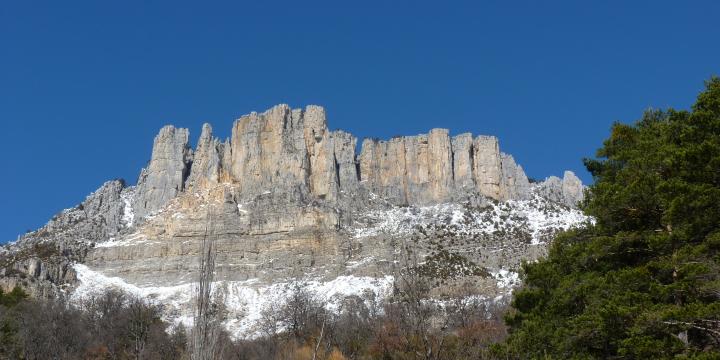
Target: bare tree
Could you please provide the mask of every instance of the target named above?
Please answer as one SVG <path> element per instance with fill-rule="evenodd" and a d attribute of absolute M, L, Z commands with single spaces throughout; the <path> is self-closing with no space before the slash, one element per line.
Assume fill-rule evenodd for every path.
<path fill-rule="evenodd" d="M 137 360 L 143 359 L 146 352 L 146 347 L 153 325 L 158 321 L 160 316 L 159 309 L 155 306 L 149 304 L 145 304 L 141 298 L 133 298 L 127 306 L 127 310 L 129 317 L 128 331 L 132 344 L 131 350 L 134 358 Z"/>
<path fill-rule="evenodd" d="M 211 360 L 219 358 L 222 348 L 220 343 L 220 339 L 223 334 L 218 317 L 218 312 L 212 301 L 212 292 L 214 276 L 216 255 L 215 240 L 215 236 L 208 236 L 208 225 L 206 224 L 205 233 L 201 245 L 201 250 L 199 254 L 199 274 L 198 283 L 195 289 L 195 293 L 194 326 L 192 330 L 189 352 L 192 360 Z"/>
<path fill-rule="evenodd" d="M 398 328 L 390 327 L 391 333 L 396 332 L 401 339 L 402 351 L 411 354 L 411 358 L 422 359 L 441 359 L 445 338 L 433 328 L 433 320 L 442 317 L 436 305 L 430 298 L 430 283 L 420 270 L 418 255 L 407 247 L 404 246 L 401 261 L 401 268 L 398 274 L 394 289 L 395 293 L 392 300 L 386 307 L 385 312 L 389 322 Z M 445 326 L 436 326 L 437 329 Z"/>
<path fill-rule="evenodd" d="M 276 309 L 277 313 L 275 318 L 281 327 L 281 329 L 286 331 L 288 336 L 294 337 L 298 339 L 307 339 L 319 332 L 323 325 L 324 320 L 327 315 L 322 301 L 313 293 L 307 289 L 307 284 L 303 283 L 295 283 L 284 303 Z"/>
<path fill-rule="evenodd" d="M 20 312 L 19 331 L 19 337 L 23 347 L 22 359 L 74 359 L 81 358 L 86 347 L 90 341 L 89 334 L 85 331 L 81 312 L 71 307 L 65 302 L 61 300 L 41 300 L 36 303 L 30 302 L 23 304 Z"/>

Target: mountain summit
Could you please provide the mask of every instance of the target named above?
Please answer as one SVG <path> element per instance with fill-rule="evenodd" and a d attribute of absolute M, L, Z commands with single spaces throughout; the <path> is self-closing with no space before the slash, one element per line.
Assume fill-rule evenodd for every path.
<path fill-rule="evenodd" d="M 502 302 L 517 284 L 517 271 L 522 260 L 533 260 L 545 254 L 548 241 L 556 232 L 590 220 L 575 208 L 582 199 L 584 186 L 572 172 L 533 184 L 512 157 L 500 151 L 498 138 L 466 133 L 451 137 L 446 129 L 433 129 L 427 134 L 381 140 L 365 139 L 358 154 L 356 137 L 344 131 L 329 131 L 323 107 L 313 106 L 295 110 L 286 105 L 278 105 L 264 112 L 244 115 L 234 123 L 230 139 L 215 139 L 210 125 L 204 124 L 196 149 L 189 148 L 189 130 L 166 125 L 155 138 L 150 163 L 141 172 L 136 186 L 127 186 L 123 180 L 108 181 L 76 207 L 62 211 L 41 228 L 2 248 L 0 285 L 8 290 L 18 283 L 37 296 L 65 296 L 78 301 L 87 295 L 113 286 L 165 304 L 167 319 L 178 322 L 189 322 L 193 281 L 197 281 L 198 255 L 204 238 L 212 238 L 217 250 L 215 292 L 220 292 L 228 314 L 225 325 L 237 337 L 250 337 L 257 333 L 260 314 L 298 283 L 321 294 L 331 308 L 352 295 L 372 302 L 389 295 L 397 278 L 410 263 L 436 282 L 433 292 L 439 302 L 452 296 L 454 289 L 473 287 L 473 295 L 490 302 Z"/>

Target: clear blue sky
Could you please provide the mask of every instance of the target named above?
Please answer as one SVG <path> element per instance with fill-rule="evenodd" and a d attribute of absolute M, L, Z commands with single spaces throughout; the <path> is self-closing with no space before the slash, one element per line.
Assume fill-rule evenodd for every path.
<path fill-rule="evenodd" d="M 211 122 L 219 135 L 226 137 L 235 118 L 282 102 L 298 107 L 313 103 L 326 106 L 331 128 L 348 130 L 360 137 L 387 137 L 422 133 L 434 127 L 499 136 L 502 150 L 513 155 L 531 177 L 542 178 L 571 169 L 590 182 L 580 158 L 593 155 L 613 121 L 633 122 L 648 107 L 688 108 L 708 77 L 720 73 L 720 1 L 472 1 L 468 2 L 370 1 L 294 2 L 252 1 L 204 2 L 154 1 L 26 1 L 5 1 L 0 7 L 0 132 L 5 150 L 0 178 L 0 240 L 14 240 L 18 234 L 42 225 L 57 211 L 76 204 L 107 180 L 122 177 L 132 184 L 150 157 L 153 137 L 165 123 L 190 128 L 194 143 L 204 121 Z"/>

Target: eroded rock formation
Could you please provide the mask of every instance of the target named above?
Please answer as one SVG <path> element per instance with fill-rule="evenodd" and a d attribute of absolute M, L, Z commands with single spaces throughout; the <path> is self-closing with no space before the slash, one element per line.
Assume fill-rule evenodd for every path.
<path fill-rule="evenodd" d="M 183 191 L 192 161 L 192 152 L 188 146 L 189 134 L 188 129 L 178 129 L 169 125 L 162 128 L 159 134 L 155 137 L 151 159 L 147 168 L 143 169 L 138 180 L 136 195 L 134 205 L 135 213 L 141 218 L 163 207 L 168 201 Z"/>
<path fill-rule="evenodd" d="M 204 125 L 194 154 L 188 147 L 189 130 L 165 126 L 156 137 L 149 166 L 142 171 L 133 202 L 136 215 L 141 218 L 159 209 L 187 187 L 196 187 L 225 181 L 237 183 L 241 197 L 248 199 L 268 191 L 281 192 L 298 199 L 314 198 L 336 203 L 340 194 L 358 194 L 360 189 L 376 194 L 397 205 L 425 205 L 450 201 L 476 194 L 499 200 L 526 199 L 530 193 L 530 184 L 523 170 L 510 155 L 501 153 L 497 137 L 480 135 L 474 138 L 468 132 L 451 138 L 447 129 L 433 129 L 428 134 L 398 137 L 388 140 L 364 139 L 358 156 L 356 150 L 357 139 L 344 131 L 329 131 L 324 108 L 310 105 L 304 110 L 278 105 L 263 113 L 251 113 L 234 122 L 231 138 L 223 142 L 213 137 L 210 125 Z M 582 185 L 573 173 L 566 173 L 566 180 L 559 182 L 554 178 L 549 179 L 547 193 L 557 201 L 570 205 L 575 204 L 582 196 Z"/>
<path fill-rule="evenodd" d="M 217 277 L 231 301 L 229 310 L 236 319 L 248 318 L 242 294 L 300 279 L 357 283 L 382 279 L 386 285 L 403 268 L 402 254 L 412 250 L 430 264 L 439 245 L 455 259 L 464 259 L 461 272 L 448 278 L 439 293 L 470 281 L 487 299 L 509 293 L 521 261 L 542 257 L 553 234 L 588 219 L 573 207 L 583 198 L 583 185 L 572 172 L 533 185 L 512 156 L 502 153 L 496 137 L 464 133 L 451 138 L 447 129 L 433 129 L 426 134 L 397 137 L 388 140 L 364 139 L 357 153 L 358 139 L 345 131 L 329 131 L 325 110 L 317 105 L 295 110 L 280 104 L 264 112 L 247 114 L 234 122 L 230 138 L 223 141 L 213 136 L 211 125 L 205 123 L 194 151 L 189 146 L 189 130 L 165 126 L 154 140 L 151 159 L 134 187 L 126 187 L 122 181 L 109 181 L 77 207 L 62 212 L 41 229 L 0 250 L 0 287 L 21 282 L 39 296 L 49 296 L 64 288 L 75 297 L 100 286 L 119 286 L 119 278 L 129 291 L 173 297 L 175 316 L 188 310 L 180 299 L 195 278 L 197 254 L 206 235 L 217 241 Z M 458 269 L 458 265 L 438 263 L 434 268 L 448 266 Z M 247 328 L 236 324 L 239 333 Z"/>

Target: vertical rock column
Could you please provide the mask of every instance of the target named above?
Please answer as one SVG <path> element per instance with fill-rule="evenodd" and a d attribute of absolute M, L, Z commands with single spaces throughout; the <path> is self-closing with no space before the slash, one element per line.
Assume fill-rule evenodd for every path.
<path fill-rule="evenodd" d="M 219 151 L 221 147 L 218 139 L 213 138 L 212 133 L 212 127 L 207 123 L 203 125 L 202 132 L 197 145 L 193 158 L 193 162 L 190 174 L 187 181 L 188 187 L 194 187 L 201 186 L 206 183 L 218 183 L 221 169 L 220 157 L 221 158 Z"/>
<path fill-rule="evenodd" d="M 380 142 L 380 158 L 379 169 L 380 167 L 379 185 L 382 190 L 381 195 L 390 201 L 397 204 L 408 204 L 407 191 L 406 166 L 405 148 L 403 138 L 398 137 L 386 142 Z"/>
<path fill-rule="evenodd" d="M 581 180 L 575 175 L 572 171 L 566 170 L 562 181 L 562 192 L 565 204 L 571 207 L 577 207 L 579 203 L 584 200 L 584 187 Z"/>
<path fill-rule="evenodd" d="M 407 191 L 406 160 L 406 144 L 403 138 L 398 137 L 387 141 L 379 141 L 368 139 L 364 139 L 360 157 L 360 173 L 362 185 L 368 190 L 382 197 L 395 204 L 408 204 Z"/>
<path fill-rule="evenodd" d="M 361 184 L 370 192 L 378 192 L 377 185 L 378 187 L 379 168 L 378 141 L 373 139 L 364 139 L 361 146 L 361 152 L 359 158 L 360 180 Z"/>
<path fill-rule="evenodd" d="M 334 149 L 334 153 L 337 169 L 337 175 L 339 183 L 339 188 L 346 193 L 351 194 L 357 192 L 359 176 L 358 176 L 355 155 L 355 151 L 357 143 L 357 139 L 349 133 L 342 131 L 334 131 L 332 134 Z"/>
<path fill-rule="evenodd" d="M 428 204 L 450 200 L 453 183 L 452 149 L 448 131 L 444 129 L 433 129 L 429 134 L 394 138 L 388 141 L 364 140 L 360 158 L 360 175 L 364 186 L 368 189 L 396 204 Z"/>
<path fill-rule="evenodd" d="M 473 173 L 473 150 L 472 145 L 473 141 L 472 134 L 468 133 L 463 133 L 452 138 L 453 165 L 454 181 L 456 189 L 460 192 L 464 192 L 475 188 Z"/>
<path fill-rule="evenodd" d="M 483 195 L 500 200 L 501 167 L 500 156 L 498 141 L 496 137 L 482 135 L 475 138 L 473 142 L 473 172 L 477 189 Z"/>
<path fill-rule="evenodd" d="M 433 202 L 441 202 L 449 200 L 451 190 L 453 183 L 453 166 L 451 143 L 448 129 L 432 129 L 428 135 L 428 165 L 430 185 L 430 196 L 429 200 Z"/>
<path fill-rule="evenodd" d="M 316 196 L 323 199 L 334 200 L 337 198 L 338 186 L 338 181 L 334 150 L 333 138 L 327 128 L 326 117 L 324 109 L 318 106 L 311 105 L 306 107 L 304 114 L 304 137 L 310 163 L 309 180 L 310 191 Z"/>
<path fill-rule="evenodd" d="M 427 135 L 418 135 L 416 136 L 409 136 L 401 138 L 404 142 L 405 160 L 405 164 L 399 164 L 397 168 L 404 167 L 404 174 L 400 174 L 406 179 L 407 187 L 402 190 L 406 193 L 407 201 L 412 204 L 426 203 L 431 196 L 429 186 L 430 182 L 429 157 L 429 144 Z"/>
<path fill-rule="evenodd" d="M 133 207 L 137 218 L 141 218 L 152 212 L 160 209 L 171 199 L 183 190 L 192 160 L 192 151 L 188 146 L 189 133 L 188 129 L 178 129 L 169 125 L 162 128 L 155 138 L 151 160 L 148 167 L 142 170 L 138 183 Z"/>

